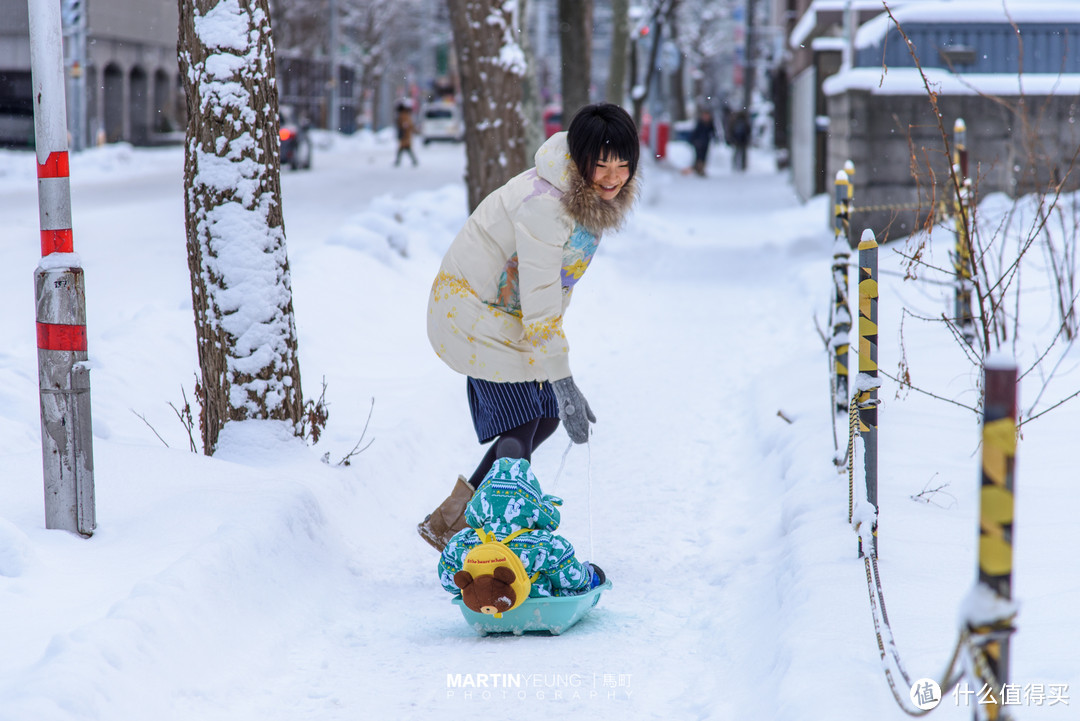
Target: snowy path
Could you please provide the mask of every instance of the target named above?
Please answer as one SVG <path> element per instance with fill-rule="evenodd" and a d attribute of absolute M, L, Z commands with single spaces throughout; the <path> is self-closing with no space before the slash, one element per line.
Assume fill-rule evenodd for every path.
<path fill-rule="evenodd" d="M 291 639 L 285 665 L 261 670 L 249 692 L 235 693 L 235 679 L 228 679 L 230 716 L 239 697 L 242 717 L 319 718 L 375 702 L 392 718 L 455 718 L 517 708 L 524 693 L 527 719 L 587 710 L 599 718 L 718 718 L 743 713 L 768 718 L 774 702 L 760 694 L 760 686 L 781 683 L 791 662 L 784 612 L 789 549 L 782 540 L 801 522 L 783 518 L 784 464 L 772 454 L 786 423 L 776 416 L 778 393 L 768 391 L 768 378 L 789 368 L 784 346 L 807 349 L 816 342 L 802 308 L 785 307 L 793 296 L 812 296 L 799 264 L 785 261 L 819 243 L 824 231 L 810 225 L 806 238 L 770 237 L 759 219 L 793 207 L 790 198 L 775 193 L 775 176 L 688 178 L 656 171 L 641 212 L 646 232 L 628 232 L 607 239 L 567 321 L 577 378 L 600 418 L 590 449 L 574 448 L 556 489 L 551 487 L 567 442 L 560 433 L 533 459 L 542 482 L 565 497 L 563 532 L 606 568 L 616 587 L 577 629 L 558 639 L 535 637 L 477 640 L 448 602 L 432 572 L 437 556 L 415 538 L 411 527 L 440 497 L 453 473 L 469 470 L 480 454 L 467 425 L 459 380 L 435 363 L 417 387 L 387 369 L 375 403 L 383 425 L 409 429 L 392 449 L 373 447 L 375 468 L 404 468 L 401 478 L 375 478 L 351 500 L 354 513 L 371 507 L 384 517 L 378 525 L 352 528 L 346 541 L 365 557 L 355 579 L 339 590 L 340 615 L 321 616 Z M 428 350 L 416 320 L 424 298 L 382 308 L 416 354 Z M 533 678 L 534 687 L 483 690 L 448 687 L 448 677 L 501 673 Z M 746 184 L 762 200 L 747 217 L 743 201 Z M 418 277 L 431 276 L 439 254 L 428 253 Z M 381 698 L 378 689 L 412 689 L 407 698 Z M 589 469 L 592 477 L 592 545 L 587 521 Z M 392 549 L 394 559 L 367 559 L 368 549 Z M 298 293 L 303 292 L 303 261 L 295 262 Z M 218 701 L 193 707 L 212 718 Z M 415 414 L 437 394 L 434 413 Z M 739 194 L 729 194 L 731 181 L 745 185 Z M 395 648 L 391 660 L 377 650 Z"/>
<path fill-rule="evenodd" d="M 12 239 L 0 276 L 6 312 L 1 317 L 0 422 L 0 639 L 0 721 L 247 721 L 455 720 L 480 716 L 550 719 L 818 721 L 907 718 L 893 703 L 879 666 L 863 576 L 846 519 L 847 480 L 832 469 L 825 358 L 811 319 L 827 312 L 831 240 L 825 197 L 800 207 L 766 155 L 755 153 L 750 174 L 733 176 L 721 147 L 705 180 L 647 164 L 645 196 L 628 228 L 605 239 L 566 320 L 575 377 L 600 419 L 589 447 L 573 447 L 555 483 L 567 441 L 561 430 L 533 458 L 542 485 L 565 499 L 561 532 L 607 571 L 615 586 L 588 617 L 562 637 L 479 638 L 465 625 L 435 576 L 436 554 L 415 534 L 414 525 L 482 455 L 468 420 L 463 381 L 443 366 L 428 347 L 423 322 L 428 289 L 444 250 L 465 218 L 461 147 L 424 147 L 419 169 L 390 167 L 393 143 L 344 144 L 317 156 L 313 172 L 284 174 L 283 193 L 306 397 L 326 378 L 332 419 L 320 444 L 309 450 L 242 427 L 213 460 L 186 452 L 187 438 L 168 405 L 190 391 L 195 361 L 176 151 L 139 155 L 122 168 L 123 151 L 73 163 L 75 243 L 87 270 L 100 531 L 88 542 L 42 529 L 30 270 L 37 263 L 37 213 L 24 182 L 34 175 L 0 155 L 0 214 Z M 905 660 L 914 675 L 937 675 L 954 638 L 956 610 L 971 581 L 976 427 L 969 415 L 916 397 L 895 404 L 890 392 L 883 409 L 882 573 Z M 1067 453 L 1074 412 L 1059 423 L 1034 426 L 1022 448 L 1025 489 L 1018 512 L 1032 514 L 1018 544 L 1017 581 L 1025 602 L 1014 667 L 1025 682 L 1076 682 L 1078 629 L 1059 626 L 1062 610 L 1080 603 L 1074 555 L 1080 537 L 1060 481 L 1076 475 Z M 908 330 L 913 373 L 962 392 L 972 380 L 936 337 Z M 317 462 L 350 452 L 371 410 L 370 447 L 347 468 Z M 911 503 L 930 480 L 948 485 L 949 507 Z M 1067 721 L 1070 707 L 1022 709 L 1021 720 Z M 946 700 L 933 719 L 971 719 L 971 711 Z M 881 352 L 896 355 L 896 332 L 885 331 Z M 165 449 L 133 411 L 144 415 L 171 447 Z M 883 326 L 897 327 L 896 307 L 886 310 Z"/>

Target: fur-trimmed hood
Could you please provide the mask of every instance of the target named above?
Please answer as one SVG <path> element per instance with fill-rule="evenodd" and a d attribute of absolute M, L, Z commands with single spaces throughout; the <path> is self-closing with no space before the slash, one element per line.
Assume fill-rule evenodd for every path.
<path fill-rule="evenodd" d="M 604 200 L 584 179 L 570 156 L 565 131 L 555 134 L 544 143 L 534 156 L 538 175 L 562 191 L 561 203 L 572 218 L 597 236 L 608 230 L 617 230 L 623 225 L 638 196 L 637 174 L 631 178 L 615 198 L 610 201 Z"/>

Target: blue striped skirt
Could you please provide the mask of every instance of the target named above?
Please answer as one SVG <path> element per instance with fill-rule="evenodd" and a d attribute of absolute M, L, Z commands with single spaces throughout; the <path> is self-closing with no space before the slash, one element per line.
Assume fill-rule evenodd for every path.
<path fill-rule="evenodd" d="M 505 432 L 535 419 L 544 418 L 558 418 L 558 405 L 550 382 L 507 382 L 499 383 L 468 377 L 468 400 L 474 426 L 480 443 L 486 443 Z"/>

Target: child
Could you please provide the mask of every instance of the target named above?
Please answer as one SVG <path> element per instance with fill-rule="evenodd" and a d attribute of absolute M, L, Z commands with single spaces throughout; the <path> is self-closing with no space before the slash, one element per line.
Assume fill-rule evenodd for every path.
<path fill-rule="evenodd" d="M 472 548 L 480 544 L 476 528 L 492 534 L 500 541 L 521 528 L 533 529 L 508 541 L 507 546 L 519 556 L 529 576 L 537 576 L 532 585 L 530 597 L 571 595 L 583 593 L 604 583 L 605 575 L 599 567 L 589 563 L 581 563 L 575 558 L 573 546 L 563 537 L 554 533 L 559 524 L 561 499 L 543 494 L 527 459 L 498 458 L 465 509 L 465 517 L 468 527 L 455 534 L 444 548 L 438 568 L 442 585 L 449 592 L 457 594 L 460 590 L 454 580 L 455 574 L 463 568 L 465 557 Z"/>

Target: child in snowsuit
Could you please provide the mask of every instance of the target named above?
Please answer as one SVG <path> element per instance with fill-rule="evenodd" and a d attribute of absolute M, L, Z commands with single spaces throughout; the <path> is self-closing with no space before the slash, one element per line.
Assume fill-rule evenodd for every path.
<path fill-rule="evenodd" d="M 558 497 L 543 494 L 527 459 L 498 458 L 467 505 L 465 515 L 468 527 L 455 534 L 444 548 L 438 568 L 441 583 L 447 591 L 456 594 L 460 590 L 454 581 L 455 574 L 463 568 L 465 557 L 471 549 L 481 543 L 476 528 L 492 534 L 500 541 L 521 528 L 534 529 L 510 540 L 507 544 L 520 558 L 529 577 L 538 574 L 532 585 L 530 597 L 571 595 L 582 593 L 602 584 L 606 579 L 599 566 L 579 562 L 569 541 L 555 533 L 561 519 L 558 507 L 563 502 Z"/>

